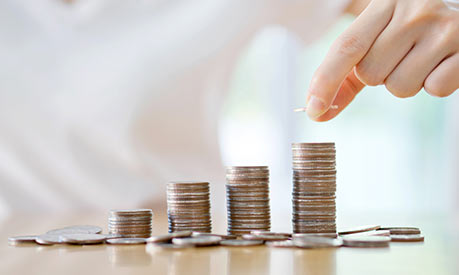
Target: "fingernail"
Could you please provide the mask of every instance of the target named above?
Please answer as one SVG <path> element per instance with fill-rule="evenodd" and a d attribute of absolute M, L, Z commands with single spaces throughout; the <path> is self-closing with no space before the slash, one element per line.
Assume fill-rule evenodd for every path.
<path fill-rule="evenodd" d="M 307 106 L 307 113 L 310 118 L 316 118 L 323 114 L 326 110 L 326 106 L 322 100 L 313 95 L 309 98 L 309 100 Z"/>

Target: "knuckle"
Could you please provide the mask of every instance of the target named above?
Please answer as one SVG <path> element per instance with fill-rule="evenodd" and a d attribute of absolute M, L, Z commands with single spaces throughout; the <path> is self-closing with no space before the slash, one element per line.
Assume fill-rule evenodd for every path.
<path fill-rule="evenodd" d="M 336 50 L 338 53 L 352 58 L 359 57 L 363 55 L 366 51 L 366 46 L 362 39 L 356 35 L 342 35 L 337 41 Z"/>
<path fill-rule="evenodd" d="M 459 26 L 458 22 L 455 22 L 451 20 L 445 19 L 441 21 L 440 21 L 438 25 L 438 32 L 436 32 L 436 42 L 441 48 L 452 46 L 452 44 L 459 45 L 459 35 L 458 37 L 459 30 Z"/>
<path fill-rule="evenodd" d="M 369 86 L 377 86 L 383 83 L 384 80 L 383 77 L 379 76 L 379 74 L 375 72 L 371 72 L 365 64 L 366 63 L 360 63 L 356 65 L 355 70 L 356 75 L 360 81 L 364 83 Z"/>

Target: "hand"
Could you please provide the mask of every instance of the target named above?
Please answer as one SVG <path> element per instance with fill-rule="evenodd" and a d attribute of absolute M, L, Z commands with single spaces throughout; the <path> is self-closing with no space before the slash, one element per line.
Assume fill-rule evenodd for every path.
<path fill-rule="evenodd" d="M 327 121 L 338 115 L 366 85 L 373 86 L 384 84 L 391 93 L 398 97 L 404 98 L 416 95 L 422 87 L 433 96 L 444 97 L 454 93 L 459 87 L 459 11 L 450 9 L 440 0 L 373 0 L 349 28 L 340 35 L 331 47 L 326 57 L 315 73 L 311 82 L 307 98 L 307 114 L 316 121 Z M 337 105 L 338 109 L 329 109 L 333 105 Z"/>

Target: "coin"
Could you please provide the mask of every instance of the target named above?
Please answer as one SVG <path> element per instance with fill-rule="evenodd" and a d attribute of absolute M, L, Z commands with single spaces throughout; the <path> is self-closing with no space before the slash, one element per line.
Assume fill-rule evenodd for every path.
<path fill-rule="evenodd" d="M 176 238 L 172 239 L 172 243 L 176 245 L 193 245 L 197 247 L 218 245 L 222 239 L 221 237 L 215 236 L 198 236 L 200 237 L 180 238 Z"/>
<path fill-rule="evenodd" d="M 177 238 L 183 238 L 192 236 L 192 232 L 190 231 L 180 231 L 178 232 L 177 232 L 166 234 L 165 235 L 153 236 L 147 239 L 147 243 L 166 243 L 172 241 L 172 239 Z"/>
<path fill-rule="evenodd" d="M 106 236 L 102 234 L 63 234 L 59 237 L 65 242 L 71 244 L 77 244 L 81 245 L 88 244 L 98 244 L 102 243 L 106 240 Z"/>
<path fill-rule="evenodd" d="M 147 238 L 118 238 L 116 239 L 110 239 L 106 240 L 106 243 L 113 245 L 132 245 L 145 244 L 147 240 Z"/>
<path fill-rule="evenodd" d="M 193 237 L 206 236 L 215 236 L 219 237 L 224 240 L 236 239 L 238 237 L 235 235 L 224 235 L 211 233 L 199 232 L 193 232 L 192 235 Z"/>
<path fill-rule="evenodd" d="M 347 236 L 343 237 L 343 246 L 352 247 L 388 247 L 391 240 L 391 237 L 383 236 L 355 236 L 349 235 L 351 236 Z"/>
<path fill-rule="evenodd" d="M 424 240 L 424 236 L 417 234 L 401 235 L 397 234 L 395 235 L 391 235 L 390 237 L 392 242 L 423 242 Z"/>
<path fill-rule="evenodd" d="M 35 242 L 42 245 L 46 245 L 61 244 L 65 243 L 60 236 L 61 235 L 53 234 L 44 234 L 36 237 Z"/>
<path fill-rule="evenodd" d="M 269 168 L 266 166 L 232 166 L 226 168 L 226 188 L 227 200 L 228 226 L 227 230 L 229 235 L 239 235 L 248 234 L 253 230 L 258 230 L 269 231 L 270 227 L 270 216 L 269 181 Z"/>
<path fill-rule="evenodd" d="M 33 235 L 28 235 L 26 236 L 19 236 L 9 237 L 8 240 L 9 245 L 17 245 L 27 243 L 35 243 L 35 241 L 37 236 Z"/>
<path fill-rule="evenodd" d="M 281 236 L 290 237 L 293 235 L 290 233 L 272 232 L 268 231 L 258 230 L 254 230 L 250 232 L 250 234 L 255 235 L 264 235 Z"/>
<path fill-rule="evenodd" d="M 369 231 L 354 233 L 348 234 L 344 236 L 391 236 L 390 231 L 388 230 L 372 230 L 374 231 Z"/>
<path fill-rule="evenodd" d="M 338 236 L 338 234 L 336 233 L 295 233 L 297 234 L 292 234 L 292 238 L 310 237 L 322 237 L 333 238 L 337 238 Z"/>
<path fill-rule="evenodd" d="M 336 179 L 336 155 L 335 144 L 331 142 L 325 143 L 292 143 L 293 182 L 292 199 L 293 212 L 292 219 L 294 233 L 332 233 L 336 232 L 336 209 L 335 205 Z"/>
<path fill-rule="evenodd" d="M 210 201 L 209 182 L 195 182 L 191 181 L 185 182 L 176 182 L 169 182 L 167 186 L 167 200 L 169 232 L 185 231 L 197 231 L 210 233 L 212 229 L 212 225 L 210 211 Z"/>
<path fill-rule="evenodd" d="M 303 237 L 294 237 L 292 240 L 294 245 L 299 248 L 324 248 L 339 247 L 343 245 L 343 241 L 339 238 L 319 237 L 305 236 L 301 236 Z"/>
<path fill-rule="evenodd" d="M 346 230 L 341 230 L 339 231 L 339 235 L 342 235 L 351 234 L 363 232 L 377 230 L 381 228 L 381 226 L 379 225 L 364 225 L 366 226 L 361 226 L 352 228 L 344 229 Z"/>
<path fill-rule="evenodd" d="M 421 234 L 421 230 L 419 228 L 413 227 L 382 227 L 377 230 L 389 230 L 391 235 L 417 235 Z"/>
<path fill-rule="evenodd" d="M 62 228 L 51 230 L 45 233 L 48 235 L 73 234 L 97 234 L 102 232 L 102 228 L 98 227 L 99 226 L 85 225 L 76 225 L 72 226 L 69 226 Z"/>
<path fill-rule="evenodd" d="M 263 245 L 264 242 L 260 240 L 243 240 L 237 239 L 235 240 L 224 240 L 220 242 L 220 245 L 224 246 L 241 247 L 256 246 Z"/>
<path fill-rule="evenodd" d="M 288 236 L 282 235 L 268 235 L 256 234 L 258 235 L 250 234 L 244 234 L 243 236 L 242 234 L 242 238 L 246 240 L 253 240 L 272 241 L 279 241 L 288 240 L 289 238 Z"/>
<path fill-rule="evenodd" d="M 114 234 L 123 236 L 125 238 L 146 238 L 150 237 L 152 229 L 152 221 L 153 213 L 151 209 L 119 209 L 117 210 L 110 210 L 109 213 L 108 224 L 108 228 L 109 234 Z"/>

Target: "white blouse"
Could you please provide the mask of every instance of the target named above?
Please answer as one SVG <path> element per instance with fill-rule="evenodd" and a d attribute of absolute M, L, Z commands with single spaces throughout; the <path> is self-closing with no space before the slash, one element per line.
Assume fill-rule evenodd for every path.
<path fill-rule="evenodd" d="M 78 0 L 71 4 L 56 0 L 5 0 L 0 2 L 0 216 L 17 211 L 65 211 L 81 209 L 102 209 L 143 206 L 160 201 L 165 197 L 165 183 L 170 180 L 206 180 L 223 188 L 224 172 L 220 156 L 217 131 L 218 116 L 235 62 L 251 38 L 264 27 L 273 24 L 283 25 L 306 41 L 318 36 L 344 8 L 346 0 L 201 0 L 193 1 L 177 0 L 135 1 L 113 0 Z"/>

